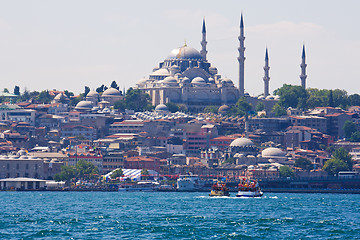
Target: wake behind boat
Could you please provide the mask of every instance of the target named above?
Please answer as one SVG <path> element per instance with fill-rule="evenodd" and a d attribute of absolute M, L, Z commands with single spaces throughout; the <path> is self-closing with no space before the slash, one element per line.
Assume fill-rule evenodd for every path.
<path fill-rule="evenodd" d="M 238 192 L 236 196 L 237 197 L 261 197 L 263 194 L 259 185 L 257 181 L 243 178 L 240 182 L 238 186 Z"/>

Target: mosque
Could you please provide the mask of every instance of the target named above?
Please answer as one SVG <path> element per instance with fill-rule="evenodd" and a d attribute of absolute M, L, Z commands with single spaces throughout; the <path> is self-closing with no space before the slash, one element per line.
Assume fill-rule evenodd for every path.
<path fill-rule="evenodd" d="M 255 107 L 258 102 L 263 102 L 266 108 L 269 109 L 279 100 L 279 96 L 271 96 L 269 93 L 269 60 L 267 48 L 265 55 L 264 78 L 264 93 L 260 96 L 256 97 L 252 97 L 245 91 L 244 70 L 245 56 L 243 15 L 241 15 L 240 25 L 239 46 L 239 56 L 237 59 L 239 63 L 239 88 L 236 87 L 231 79 L 224 78 L 218 73 L 218 69 L 211 64 L 207 59 L 207 48 L 205 19 L 203 20 L 202 31 L 201 52 L 185 44 L 182 46 L 171 51 L 167 58 L 155 68 L 148 78 L 140 80 L 136 85 L 137 88 L 150 95 L 153 106 L 170 102 L 178 104 L 185 104 L 189 110 L 202 110 L 205 106 L 212 105 L 218 106 L 231 105 L 235 104 L 240 97 L 245 97 L 247 101 Z M 301 86 L 305 88 L 306 77 L 305 48 L 303 45 L 303 50 L 301 68 Z"/>

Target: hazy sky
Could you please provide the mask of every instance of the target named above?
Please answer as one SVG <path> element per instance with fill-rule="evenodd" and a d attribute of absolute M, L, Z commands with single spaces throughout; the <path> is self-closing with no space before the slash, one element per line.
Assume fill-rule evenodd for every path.
<path fill-rule="evenodd" d="M 242 1 L 238 0 L 216 1 L 167 1 L 73 0 L 34 1 L 26 0 L 0 0 L 0 89 L 7 88 L 12 92 L 16 84 L 23 93 L 24 89 L 41 91 L 46 89 L 69 90 L 76 94 L 84 91 L 84 85 L 94 89 L 103 84 L 109 86 L 114 79 L 121 88 L 135 86 L 138 80 L 149 75 L 154 67 L 161 61 L 165 59 L 172 49 L 183 45 L 185 40 L 189 46 L 200 50 L 202 19 L 206 18 L 208 59 L 223 77 L 229 77 L 238 85 L 238 41 L 240 15 L 243 11 L 245 28 L 245 90 L 252 95 L 257 95 L 263 92 L 264 60 L 265 48 L 268 47 L 270 66 L 270 92 L 286 83 L 300 85 L 300 68 L 302 44 L 306 45 L 307 65 L 307 87 L 331 89 L 340 88 L 352 93 L 360 93 L 360 27 L 360 1 L 333 1 L 311 0 L 294 1 L 284 0 Z"/>

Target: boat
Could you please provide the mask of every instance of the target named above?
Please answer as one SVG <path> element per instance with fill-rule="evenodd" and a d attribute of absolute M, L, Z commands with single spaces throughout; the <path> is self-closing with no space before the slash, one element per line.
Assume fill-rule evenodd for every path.
<path fill-rule="evenodd" d="M 119 186 L 118 191 L 156 191 L 157 188 L 159 184 L 158 182 L 144 181 L 140 181 L 142 182 L 139 182 L 131 184 L 123 184 Z"/>
<path fill-rule="evenodd" d="M 212 186 L 209 196 L 214 197 L 226 196 L 230 196 L 230 194 L 227 187 L 226 188 L 226 183 L 218 181 Z"/>
<path fill-rule="evenodd" d="M 191 174 L 187 175 L 180 175 L 178 179 L 177 180 L 177 188 L 176 186 L 177 191 L 196 191 L 200 190 L 204 187 L 205 183 L 202 181 L 198 175 L 194 175 Z"/>
<path fill-rule="evenodd" d="M 175 187 L 172 185 L 165 184 L 163 185 L 159 185 L 156 190 L 162 192 L 171 192 L 176 191 Z"/>
<path fill-rule="evenodd" d="M 247 179 L 243 178 L 240 182 L 238 186 L 238 192 L 236 195 L 236 197 L 261 197 L 263 194 L 259 185 L 257 181 L 255 180 Z"/>

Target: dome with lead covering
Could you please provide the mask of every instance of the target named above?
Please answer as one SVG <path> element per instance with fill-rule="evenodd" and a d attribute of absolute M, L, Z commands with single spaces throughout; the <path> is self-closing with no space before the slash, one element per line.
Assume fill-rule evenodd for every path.
<path fill-rule="evenodd" d="M 199 51 L 198 51 L 195 49 L 186 45 L 183 46 L 178 48 L 173 49 L 167 58 L 168 59 L 173 59 L 194 60 L 203 60 L 203 58 Z"/>
<path fill-rule="evenodd" d="M 168 107 L 164 104 L 160 104 L 156 106 L 155 111 L 168 111 Z"/>
<path fill-rule="evenodd" d="M 286 156 L 286 152 L 285 152 L 278 148 L 271 147 L 264 149 L 262 152 L 262 157 L 270 158 L 273 157 L 273 158 L 276 157 L 284 157 Z"/>
<path fill-rule="evenodd" d="M 81 101 L 76 105 L 75 110 L 91 110 L 93 107 L 92 102 L 90 101 Z"/>
<path fill-rule="evenodd" d="M 232 141 L 230 145 L 232 147 L 238 147 L 253 146 L 254 144 L 250 139 L 242 137 L 243 138 L 238 138 Z"/>
<path fill-rule="evenodd" d="M 111 88 L 108 89 L 104 91 L 102 95 L 103 97 L 108 96 L 121 96 L 121 95 L 120 91 L 116 89 L 111 87 Z"/>

